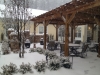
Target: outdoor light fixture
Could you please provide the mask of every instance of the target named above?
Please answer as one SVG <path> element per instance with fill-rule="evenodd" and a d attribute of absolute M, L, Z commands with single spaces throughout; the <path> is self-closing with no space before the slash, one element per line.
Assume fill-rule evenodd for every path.
<path fill-rule="evenodd" d="M 87 28 L 90 30 L 90 27 Z"/>

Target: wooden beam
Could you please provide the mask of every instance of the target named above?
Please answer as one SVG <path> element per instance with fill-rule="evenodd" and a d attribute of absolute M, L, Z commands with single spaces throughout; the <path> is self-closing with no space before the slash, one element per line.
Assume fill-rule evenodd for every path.
<path fill-rule="evenodd" d="M 73 43 L 73 24 L 71 27 L 71 43 Z"/>
<path fill-rule="evenodd" d="M 76 12 L 73 12 L 70 16 L 69 14 L 70 17 L 67 22 L 68 24 L 72 21 L 75 16 Z M 66 24 L 66 16 L 65 18 L 62 14 L 62 19 Z"/>
<path fill-rule="evenodd" d="M 92 31 L 92 35 L 91 40 L 93 40 L 94 32 L 94 25 L 91 25 Z"/>
<path fill-rule="evenodd" d="M 36 34 L 36 23 L 34 21 L 34 48 L 36 48 L 36 40 L 35 42 L 36 36 L 35 37 Z"/>
<path fill-rule="evenodd" d="M 76 28 L 74 24 L 73 28 L 74 32 L 74 37 L 73 37 L 75 41 L 76 32 Z"/>
<path fill-rule="evenodd" d="M 95 17 L 96 24 L 97 23 L 100 27 L 100 15 L 99 17 Z M 100 39 L 99 42 L 98 53 L 97 57 L 99 57 L 100 59 Z M 100 34 L 98 37 L 100 38 Z"/>
<path fill-rule="evenodd" d="M 37 23 L 36 26 L 37 27 L 40 23 Z"/>
<path fill-rule="evenodd" d="M 70 14 L 74 12 L 79 12 L 89 9 L 99 6 L 100 6 L 100 0 L 97 0 L 83 5 L 81 5 L 80 6 L 67 10 L 66 9 L 66 14 Z"/>
<path fill-rule="evenodd" d="M 74 8 L 68 9 L 67 7 L 69 6 L 67 5 L 62 7 L 65 8 L 63 7 L 67 8 L 66 10 L 64 9 L 65 10 L 60 13 L 67 15 L 65 14 L 71 14 L 75 12 L 81 12 L 85 10 L 90 9 L 95 7 L 100 6 L 100 0 L 97 0 L 89 3 L 87 3 L 83 5 L 79 5 L 77 8 L 77 6 Z M 55 8 L 56 12 L 53 12 L 53 10 L 44 14 L 37 17 L 32 20 L 38 22 L 43 22 L 45 20 L 49 20 L 60 17 L 60 15 L 56 13 L 58 13 L 58 11 L 61 11 L 60 7 L 56 10 Z M 51 15 L 47 15 L 47 13 L 49 14 Z M 52 12 L 52 14 L 49 13 Z M 41 16 L 41 17 L 40 18 L 40 16 Z"/>
<path fill-rule="evenodd" d="M 58 41 L 58 25 L 56 25 L 56 41 Z"/>
<path fill-rule="evenodd" d="M 56 29 L 56 25 L 54 24 L 53 25 Z"/>
<path fill-rule="evenodd" d="M 100 23 L 100 16 L 95 16 L 95 18 L 94 18 L 98 26 Z"/>
<path fill-rule="evenodd" d="M 75 15 L 75 13 L 74 13 L 70 15 L 66 15 L 65 20 L 65 51 L 64 49 L 65 53 L 65 56 L 69 56 L 69 27 L 70 23 L 73 19 Z"/>
<path fill-rule="evenodd" d="M 46 30 L 47 32 L 47 26 L 49 22 L 50 21 L 43 21 L 44 27 L 44 49 L 46 49 L 46 45 L 47 39 Z"/>
<path fill-rule="evenodd" d="M 65 49 L 64 50 L 65 56 L 69 56 L 69 23 L 66 22 L 65 25 Z M 67 21 L 69 18 L 67 14 L 66 19 Z"/>

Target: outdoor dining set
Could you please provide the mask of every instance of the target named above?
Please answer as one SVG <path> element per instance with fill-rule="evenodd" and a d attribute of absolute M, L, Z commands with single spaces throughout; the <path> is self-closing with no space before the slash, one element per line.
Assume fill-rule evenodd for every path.
<path fill-rule="evenodd" d="M 71 55 L 84 58 L 87 56 L 87 51 L 96 52 L 98 52 L 98 43 L 92 41 L 88 43 L 86 42 L 83 43 L 79 40 L 75 40 L 75 42 L 71 43 L 69 43 L 69 56 L 73 56 Z M 63 56 L 64 55 L 65 43 L 64 42 L 54 41 L 49 41 L 48 46 L 47 44 L 47 49 L 52 51 L 56 50 L 60 50 L 60 56 Z"/>

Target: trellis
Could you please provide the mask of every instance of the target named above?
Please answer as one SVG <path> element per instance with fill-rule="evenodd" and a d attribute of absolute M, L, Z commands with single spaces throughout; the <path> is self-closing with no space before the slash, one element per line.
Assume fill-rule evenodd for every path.
<path fill-rule="evenodd" d="M 69 51 L 69 45 L 68 47 L 69 41 L 69 26 L 73 27 L 74 30 L 75 26 L 80 25 L 93 25 L 95 24 L 100 25 L 100 0 L 72 0 L 72 1 L 61 6 L 57 8 L 43 14 L 36 17 L 30 20 L 34 21 L 34 25 L 38 23 L 43 23 L 44 25 L 44 47 L 46 50 L 46 26 L 49 24 L 57 25 L 56 26 L 58 29 L 58 25 L 65 25 L 65 56 L 68 56 L 69 54 L 68 55 Z M 98 57 L 100 57 L 100 39 L 99 41 L 99 48 Z M 72 38 L 74 36 L 70 37 Z M 70 34 L 72 35 L 74 34 Z M 100 38 L 100 36 L 98 37 Z"/>

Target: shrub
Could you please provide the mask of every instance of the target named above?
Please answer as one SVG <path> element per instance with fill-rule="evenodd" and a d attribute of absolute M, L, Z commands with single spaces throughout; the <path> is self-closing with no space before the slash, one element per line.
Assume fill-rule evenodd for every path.
<path fill-rule="evenodd" d="M 45 72 L 46 66 L 46 62 L 44 61 L 37 61 L 35 66 L 33 67 L 39 72 L 43 72 L 41 71 Z"/>
<path fill-rule="evenodd" d="M 12 75 L 12 73 L 17 73 L 18 71 L 17 66 L 15 64 L 11 63 L 8 65 L 2 66 L 1 68 L 3 71 L 3 73 L 1 74 L 6 75 Z"/>
<path fill-rule="evenodd" d="M 23 75 L 24 74 L 28 72 L 33 73 L 31 64 L 30 63 L 26 64 L 22 63 L 20 66 L 19 73 L 20 71 Z"/>
<path fill-rule="evenodd" d="M 72 63 L 70 62 L 69 57 L 62 57 L 60 58 L 61 64 L 62 66 L 66 68 L 71 68 L 72 67 Z"/>
<path fill-rule="evenodd" d="M 38 53 L 43 54 L 44 54 L 44 50 L 45 51 L 43 48 L 37 47 L 36 50 Z"/>
<path fill-rule="evenodd" d="M 60 68 L 61 66 L 59 59 L 50 59 L 48 67 L 50 70 L 56 70 Z"/>

